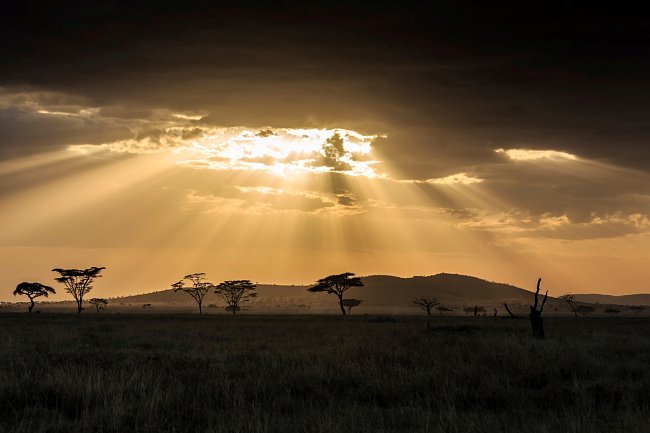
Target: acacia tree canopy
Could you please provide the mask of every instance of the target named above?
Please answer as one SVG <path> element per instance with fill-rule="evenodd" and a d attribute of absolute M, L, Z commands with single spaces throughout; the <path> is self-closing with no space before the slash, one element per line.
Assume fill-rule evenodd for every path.
<path fill-rule="evenodd" d="M 337 296 L 342 314 L 346 316 L 346 313 L 343 296 L 346 291 L 353 287 L 359 287 L 363 286 L 363 283 L 359 277 L 355 277 L 353 273 L 348 272 L 340 274 L 331 275 L 317 281 L 317 284 L 307 290 L 311 292 L 323 292 L 329 294 L 333 294 Z"/>
<path fill-rule="evenodd" d="M 95 308 L 96 312 L 100 312 L 103 308 L 104 310 L 108 304 L 108 300 L 107 300 L 103 298 L 93 298 L 88 301 L 94 308 Z"/>
<path fill-rule="evenodd" d="M 347 309 L 347 313 L 350 314 L 353 307 L 359 306 L 362 302 L 362 300 L 355 299 L 349 298 L 351 299 L 345 299 L 343 300 L 343 304 Z"/>
<path fill-rule="evenodd" d="M 28 312 L 32 313 L 31 312 L 35 304 L 34 299 L 41 296 L 48 297 L 49 293 L 55 293 L 55 290 L 51 287 L 42 284 L 37 282 L 23 282 L 18 284 L 16 288 L 13 292 L 13 296 L 20 295 L 24 295 L 28 297 L 30 301 L 28 308 Z"/>
<path fill-rule="evenodd" d="M 173 284 L 172 287 L 175 292 L 182 291 L 189 294 L 197 303 L 199 308 L 199 313 L 202 314 L 202 306 L 203 300 L 206 295 L 214 286 L 214 285 L 206 280 L 206 273 L 193 273 L 185 276 L 179 281 Z M 185 280 L 189 281 L 191 285 L 185 287 Z"/>
<path fill-rule="evenodd" d="M 256 285 L 249 280 L 231 280 L 227 281 L 224 281 L 215 287 L 215 293 L 219 295 L 227 304 L 226 311 L 231 311 L 233 315 L 242 309 L 241 304 L 257 296 L 257 292 L 254 292 Z"/>
<path fill-rule="evenodd" d="M 66 292 L 70 293 L 77 303 L 78 313 L 81 313 L 84 295 L 91 291 L 93 287 L 92 284 L 95 279 L 101 277 L 100 272 L 105 269 L 105 267 L 93 267 L 85 269 L 68 269 L 56 268 L 51 271 L 61 274 L 55 280 L 64 285 Z"/>
<path fill-rule="evenodd" d="M 432 309 L 436 306 L 440 304 L 440 303 L 436 298 L 432 298 L 422 297 L 414 300 L 413 303 L 418 307 L 424 311 L 430 316 L 431 314 Z"/>
<path fill-rule="evenodd" d="M 560 296 L 558 298 L 564 301 L 569 305 L 570 309 L 574 314 L 577 318 L 578 311 L 576 310 L 575 301 L 575 295 L 574 295 L 570 293 L 567 293 Z"/>

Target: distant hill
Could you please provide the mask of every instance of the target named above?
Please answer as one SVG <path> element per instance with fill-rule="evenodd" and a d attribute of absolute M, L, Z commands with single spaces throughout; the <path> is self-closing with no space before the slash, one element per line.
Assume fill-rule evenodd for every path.
<path fill-rule="evenodd" d="M 576 301 L 595 304 L 618 305 L 650 305 L 650 294 L 644 294 L 622 295 L 618 296 L 598 294 L 575 294 Z"/>
<path fill-rule="evenodd" d="M 504 302 L 508 303 L 511 310 L 520 317 L 527 317 L 529 304 L 533 301 L 533 292 L 512 285 L 488 281 L 470 276 L 444 273 L 428 276 L 417 276 L 405 278 L 387 275 L 375 275 L 362 277 L 365 286 L 352 288 L 346 294 L 346 298 L 362 299 L 362 304 L 353 310 L 353 314 L 416 314 L 420 313 L 413 304 L 414 299 L 421 297 L 435 297 L 442 305 L 453 309 L 455 314 L 464 314 L 463 309 L 477 305 L 485 308 L 487 314 L 492 314 L 494 308 L 498 309 L 498 315 L 505 315 Z M 339 314 L 335 296 L 308 292 L 309 285 L 277 285 L 259 284 L 257 288 L 258 296 L 247 305 L 250 312 L 263 313 L 291 313 L 295 314 L 324 313 Z M 113 298 L 109 302 L 110 310 L 117 311 L 137 309 L 142 312 L 149 311 L 189 312 L 197 309 L 194 300 L 185 293 L 168 289 L 149 293 Z M 601 312 L 609 306 L 650 305 L 650 294 L 617 296 L 594 294 L 575 294 L 578 304 L 592 304 L 597 311 Z M 206 312 L 224 312 L 224 302 L 211 292 L 206 296 L 203 306 Z M 549 297 L 545 311 L 549 314 L 571 314 L 564 301 Z M 41 303 L 49 308 L 72 308 L 72 301 L 52 303 Z"/>
<path fill-rule="evenodd" d="M 436 275 L 405 278 L 385 275 L 377 275 L 362 277 L 365 286 L 350 289 L 347 297 L 364 300 L 362 304 L 356 311 L 415 311 L 411 301 L 418 297 L 435 297 L 444 305 L 459 307 L 465 305 L 501 305 L 504 301 L 513 304 L 526 304 L 532 301 L 532 292 L 511 285 L 486 281 L 475 277 L 462 275 L 441 273 Z M 328 311 L 336 308 L 336 302 L 333 296 L 307 292 L 308 286 L 286 285 L 262 285 L 257 286 L 258 297 L 249 305 L 257 310 L 292 311 L 302 310 L 322 311 Z M 177 306 L 190 305 L 194 302 L 187 294 L 168 290 L 112 299 L 110 303 L 120 305 L 132 305 L 150 304 L 170 307 Z M 205 306 L 222 304 L 215 294 L 209 294 L 204 302 Z"/>
<path fill-rule="evenodd" d="M 363 277 L 364 287 L 354 290 L 355 295 L 350 297 L 360 297 L 360 299 L 367 299 L 368 303 L 384 305 L 397 305 L 411 302 L 415 298 L 425 296 L 437 298 L 441 303 L 461 304 L 465 303 L 476 304 L 511 302 L 530 302 L 532 298 L 532 292 L 511 285 L 492 282 L 470 276 L 454 274 L 441 273 L 430 276 L 417 276 L 406 278 L 382 275 Z"/>

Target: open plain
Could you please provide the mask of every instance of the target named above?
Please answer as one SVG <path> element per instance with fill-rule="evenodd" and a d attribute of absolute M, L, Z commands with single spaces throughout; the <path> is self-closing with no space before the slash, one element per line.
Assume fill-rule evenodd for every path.
<path fill-rule="evenodd" d="M 529 321 L 487 317 L 433 317 L 429 332 L 423 316 L 287 316 L 271 315 L 97 314 L 86 312 L 82 314 L 0 314 L 0 431 L 5 432 L 362 432 L 646 432 L 650 416 L 650 320 L 644 317 L 547 317 L 546 340 L 531 339 Z"/>

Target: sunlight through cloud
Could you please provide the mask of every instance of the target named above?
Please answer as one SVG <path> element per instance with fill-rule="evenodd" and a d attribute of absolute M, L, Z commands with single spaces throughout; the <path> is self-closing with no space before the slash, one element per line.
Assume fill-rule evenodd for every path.
<path fill-rule="evenodd" d="M 577 156 L 566 152 L 551 150 L 541 150 L 519 149 L 506 149 L 500 148 L 495 150 L 496 153 L 504 153 L 509 159 L 517 161 L 530 161 L 543 159 L 558 160 L 578 160 Z"/>
<path fill-rule="evenodd" d="M 190 166 L 222 170 L 243 170 L 264 171 L 281 176 L 303 172 L 337 172 L 353 176 L 380 177 L 373 167 L 378 162 L 370 158 L 372 141 L 377 137 L 363 135 L 351 130 L 339 129 L 298 129 L 286 128 L 254 130 L 238 127 L 211 131 L 193 140 L 186 150 L 196 153 L 198 157 L 180 162 Z"/>

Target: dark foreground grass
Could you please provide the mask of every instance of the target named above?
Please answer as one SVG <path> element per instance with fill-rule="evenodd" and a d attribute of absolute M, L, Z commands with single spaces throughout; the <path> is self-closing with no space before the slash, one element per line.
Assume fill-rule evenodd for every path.
<path fill-rule="evenodd" d="M 0 432 L 13 432 L 523 432 L 647 432 L 650 419 L 650 320 L 638 318 L 547 318 L 547 341 L 532 341 L 527 321 L 484 318 L 435 318 L 430 332 L 425 332 L 422 318 L 395 318 L 395 322 L 373 320 L 369 317 L 190 316 L 68 315 L 0 314 Z"/>

